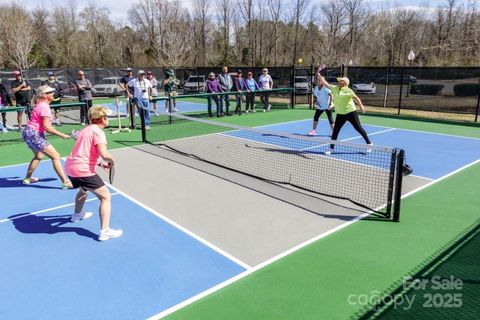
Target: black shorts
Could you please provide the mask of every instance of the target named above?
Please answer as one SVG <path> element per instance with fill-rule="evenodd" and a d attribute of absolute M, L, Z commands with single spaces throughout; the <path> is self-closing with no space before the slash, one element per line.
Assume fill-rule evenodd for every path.
<path fill-rule="evenodd" d="M 99 188 L 104 186 L 105 184 L 101 178 L 96 174 L 95 175 L 86 177 L 69 177 L 74 189 L 81 187 L 82 189 L 86 191 L 91 190 L 95 190 Z"/>

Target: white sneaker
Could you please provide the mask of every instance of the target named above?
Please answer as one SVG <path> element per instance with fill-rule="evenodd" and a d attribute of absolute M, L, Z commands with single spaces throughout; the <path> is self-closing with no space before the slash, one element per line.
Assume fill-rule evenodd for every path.
<path fill-rule="evenodd" d="M 267 110 L 265 109 L 263 109 L 264 114 Z"/>
<path fill-rule="evenodd" d="M 333 149 L 327 149 L 329 150 L 325 151 L 325 155 L 331 155 L 333 151 Z"/>
<path fill-rule="evenodd" d="M 369 147 L 366 152 L 369 153 L 373 152 L 372 151 L 371 147 L 370 149 Z M 368 146 L 373 146 L 373 143 L 369 143 L 371 144 L 368 144 Z"/>
<path fill-rule="evenodd" d="M 2 131 L 3 133 L 7 133 L 8 132 L 7 128 L 3 127 L 2 126 Z"/>
<path fill-rule="evenodd" d="M 268 111 L 270 111 L 271 107 L 270 103 L 268 106 Z"/>
<path fill-rule="evenodd" d="M 123 230 L 119 229 L 115 230 L 116 229 L 107 228 L 109 229 L 105 229 L 101 230 L 98 239 L 100 241 L 107 241 L 107 240 L 120 237 L 123 233 Z"/>
<path fill-rule="evenodd" d="M 13 130 L 15 129 L 11 126 L 7 124 L 6 127 L 8 130 Z"/>
<path fill-rule="evenodd" d="M 249 113 L 249 110 L 246 110 L 245 113 Z"/>
<path fill-rule="evenodd" d="M 252 113 L 256 113 L 256 110 L 251 110 Z"/>
<path fill-rule="evenodd" d="M 145 128 L 145 130 L 149 131 L 150 130 L 151 130 L 150 126 L 147 125 Z"/>
<path fill-rule="evenodd" d="M 74 223 L 91 217 L 93 214 L 92 212 L 88 212 L 82 211 L 79 213 L 75 213 L 71 215 L 70 222 Z"/>

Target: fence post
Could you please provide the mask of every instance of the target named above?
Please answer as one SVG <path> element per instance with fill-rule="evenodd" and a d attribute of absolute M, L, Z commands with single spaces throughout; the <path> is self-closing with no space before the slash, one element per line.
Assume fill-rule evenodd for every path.
<path fill-rule="evenodd" d="M 399 98 L 398 109 L 398 113 L 396 114 L 400 115 L 402 99 L 403 86 L 404 72 L 404 68 L 402 65 L 401 72 L 401 76 L 400 89 Z"/>
<path fill-rule="evenodd" d="M 291 93 L 291 107 L 293 110 L 295 103 L 295 94 L 296 96 L 295 89 L 295 66 L 293 63 L 291 71 L 291 83 L 293 87 L 293 89 Z"/>
<path fill-rule="evenodd" d="M 479 121 L 478 120 L 479 111 L 480 107 L 480 89 L 479 87 L 479 92 L 477 100 L 476 112 L 475 117 L 475 122 Z"/>
<path fill-rule="evenodd" d="M 309 108 L 309 109 L 313 109 L 313 89 L 315 82 L 314 67 L 312 63 L 310 66 L 310 90 L 308 94 Z"/>

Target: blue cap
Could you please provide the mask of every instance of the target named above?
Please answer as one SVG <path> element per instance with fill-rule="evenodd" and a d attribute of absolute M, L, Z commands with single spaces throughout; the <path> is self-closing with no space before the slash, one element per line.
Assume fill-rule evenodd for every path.
<path fill-rule="evenodd" d="M 53 76 L 54 76 L 54 73 L 51 71 L 50 70 L 47 74 L 48 77 Z"/>

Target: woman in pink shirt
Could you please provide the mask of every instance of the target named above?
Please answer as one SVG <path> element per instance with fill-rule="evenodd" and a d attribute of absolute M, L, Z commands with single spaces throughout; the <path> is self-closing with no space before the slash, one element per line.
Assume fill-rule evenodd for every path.
<path fill-rule="evenodd" d="M 51 125 L 51 121 L 52 115 L 49 103 L 53 100 L 53 96 L 55 89 L 45 85 L 38 88 L 36 94 L 36 104 L 30 115 L 30 119 L 22 133 L 23 140 L 27 143 L 28 147 L 32 150 L 34 156 L 29 165 L 26 176 L 23 180 L 23 184 L 30 184 L 38 181 L 38 178 L 32 176 L 35 170 L 44 156 L 47 155 L 52 161 L 53 167 L 62 182 L 62 188 L 65 189 L 73 187 L 66 177 L 63 171 L 61 163 L 60 155 L 54 147 L 46 140 L 45 132 L 58 136 L 64 139 L 70 138 L 69 136 L 54 129 Z"/>
<path fill-rule="evenodd" d="M 107 140 L 103 129 L 108 126 L 108 116 L 112 113 L 108 108 L 100 106 L 95 106 L 89 109 L 89 113 L 90 125 L 81 130 L 71 153 L 67 158 L 65 168 L 66 172 L 70 179 L 74 188 L 79 188 L 75 201 L 75 212 L 71 217 L 71 222 L 76 222 L 92 216 L 92 212 L 86 212 L 82 210 L 89 191 L 93 192 L 100 201 L 99 211 L 101 228 L 98 240 L 103 241 L 122 236 L 123 230 L 110 229 L 111 203 L 111 196 L 109 190 L 103 181 L 97 174 L 95 170 L 101 156 L 101 158 L 109 164 L 103 166 L 108 169 L 114 165 L 114 158 L 107 150 Z"/>

